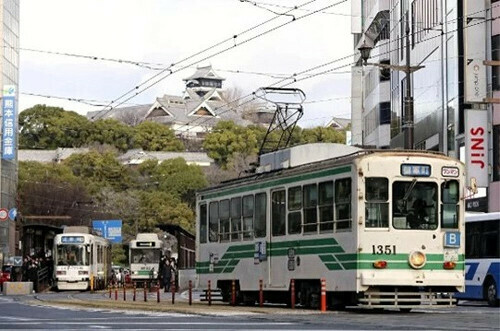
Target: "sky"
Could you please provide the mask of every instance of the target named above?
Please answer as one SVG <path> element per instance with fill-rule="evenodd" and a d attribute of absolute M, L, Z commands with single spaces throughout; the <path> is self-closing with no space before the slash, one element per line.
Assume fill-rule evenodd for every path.
<path fill-rule="evenodd" d="M 61 107 L 84 115 L 89 111 L 102 110 L 105 106 L 122 107 L 132 105 L 153 103 L 155 98 L 165 94 L 181 95 L 184 90 L 183 79 L 189 77 L 197 66 L 211 65 L 225 80 L 222 87 L 241 90 L 242 95 L 248 95 L 263 86 L 283 86 L 293 81 L 282 78 L 296 76 L 297 82 L 287 86 L 301 89 L 305 92 L 304 115 L 299 123 L 303 128 L 324 125 L 333 117 L 350 118 L 350 68 L 353 41 L 350 31 L 350 1 L 344 0 L 129 0 L 20 0 L 20 47 L 19 108 L 20 112 L 37 104 Z M 159 70 L 137 65 L 142 63 Z M 78 99 L 84 102 L 75 102 L 67 99 Z"/>

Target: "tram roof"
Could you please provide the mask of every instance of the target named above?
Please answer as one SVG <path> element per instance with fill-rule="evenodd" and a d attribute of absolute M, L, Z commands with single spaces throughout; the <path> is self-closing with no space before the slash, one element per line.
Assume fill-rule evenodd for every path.
<path fill-rule="evenodd" d="M 441 158 L 449 158 L 440 152 L 421 150 L 385 149 L 359 149 L 351 153 L 338 156 L 313 162 L 302 164 L 294 167 L 282 168 L 270 171 L 252 174 L 248 176 L 233 179 L 222 182 L 221 184 L 200 190 L 196 193 L 202 194 L 223 188 L 229 188 L 245 182 L 249 182 L 262 181 L 282 176 L 288 176 L 320 170 L 334 166 L 340 166 L 350 164 L 356 159 L 370 155 L 376 155 L 374 154 L 390 156 L 390 155 L 397 156 L 412 154 L 416 156 L 420 155 L 423 156 Z"/>

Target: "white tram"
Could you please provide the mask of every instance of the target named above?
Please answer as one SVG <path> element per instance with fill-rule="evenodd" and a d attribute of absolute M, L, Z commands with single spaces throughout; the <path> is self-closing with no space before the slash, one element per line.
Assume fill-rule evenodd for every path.
<path fill-rule="evenodd" d="M 129 249 L 129 253 L 131 277 L 132 282 L 136 283 L 139 282 L 150 282 L 156 280 L 158 277 L 158 272 L 160 260 L 163 253 L 163 242 L 158 237 L 157 233 L 138 233 L 135 239 L 130 241 Z"/>
<path fill-rule="evenodd" d="M 232 279 L 236 281 L 237 300 L 252 304 L 257 300 L 260 279 L 263 283 L 265 301 L 273 302 L 290 302 L 290 280 L 294 279 L 297 302 L 305 306 L 317 306 L 319 298 L 321 278 L 326 280 L 327 304 L 331 307 L 337 304 L 370 308 L 397 308 L 408 310 L 420 304 L 432 306 L 456 304 L 450 293 L 464 290 L 464 165 L 459 161 L 434 152 L 393 150 L 364 150 L 339 144 L 313 144 L 298 146 L 261 156 L 259 169 L 251 176 L 232 180 L 197 193 L 197 259 L 196 268 L 199 287 L 206 288 L 210 279 L 212 288 L 220 288 L 224 299 L 229 300 Z"/>
<path fill-rule="evenodd" d="M 91 281 L 94 281 L 94 289 L 103 289 L 111 278 L 111 243 L 106 238 L 91 234 L 88 227 L 65 227 L 63 233 L 55 236 L 54 243 L 54 273 L 55 285 L 58 290 L 86 290 L 90 288 Z"/>

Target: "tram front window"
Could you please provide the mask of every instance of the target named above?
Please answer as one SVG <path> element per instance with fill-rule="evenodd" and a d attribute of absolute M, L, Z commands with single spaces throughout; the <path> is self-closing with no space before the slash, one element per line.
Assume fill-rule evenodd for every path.
<path fill-rule="evenodd" d="M 160 250 L 142 249 L 135 249 L 131 250 L 131 259 L 132 263 L 159 263 L 161 257 Z"/>
<path fill-rule="evenodd" d="M 57 266 L 74 265 L 89 265 L 89 253 L 87 249 L 89 247 L 86 245 L 58 245 L 56 254 L 57 254 Z"/>
<path fill-rule="evenodd" d="M 393 205 L 393 227 L 396 229 L 414 229 L 433 230 L 437 228 L 438 224 L 437 219 L 438 207 L 437 184 L 432 182 L 418 182 L 415 180 L 410 182 L 406 181 L 397 181 L 393 183 L 393 195 L 392 199 Z"/>

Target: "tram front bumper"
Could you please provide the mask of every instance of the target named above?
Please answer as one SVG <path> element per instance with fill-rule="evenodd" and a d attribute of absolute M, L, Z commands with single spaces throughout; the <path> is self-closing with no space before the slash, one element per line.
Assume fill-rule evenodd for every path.
<path fill-rule="evenodd" d="M 417 286 L 421 287 L 426 286 L 430 286 L 434 287 L 441 286 L 452 286 L 458 289 L 462 288 L 464 285 L 464 275 L 460 272 L 443 272 L 421 271 L 408 272 L 406 271 L 399 272 L 394 270 L 384 270 L 384 272 L 376 271 L 361 272 L 360 274 L 361 286 Z"/>

